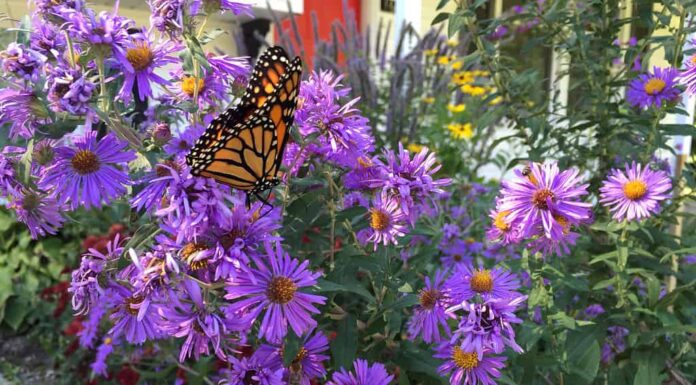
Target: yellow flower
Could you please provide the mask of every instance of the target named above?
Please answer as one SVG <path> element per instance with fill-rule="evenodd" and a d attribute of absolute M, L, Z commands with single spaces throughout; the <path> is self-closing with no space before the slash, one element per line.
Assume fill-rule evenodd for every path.
<path fill-rule="evenodd" d="M 443 65 L 447 65 L 451 63 L 454 59 L 454 56 L 449 55 L 446 55 L 438 57 L 437 62 L 439 64 Z"/>
<path fill-rule="evenodd" d="M 473 96 L 480 96 L 485 94 L 486 90 L 484 87 L 477 86 L 473 86 L 468 84 L 464 84 L 461 88 L 461 91 L 466 94 Z"/>
<path fill-rule="evenodd" d="M 423 97 L 422 100 L 423 103 L 428 104 L 433 104 L 435 100 L 435 98 L 433 97 Z"/>
<path fill-rule="evenodd" d="M 466 107 L 464 104 L 457 104 L 455 105 L 450 103 L 447 107 L 450 112 L 455 113 L 459 113 L 465 111 Z"/>
<path fill-rule="evenodd" d="M 498 96 L 489 101 L 489 105 L 494 106 L 500 104 L 502 101 L 502 97 L 500 96 Z"/>
<path fill-rule="evenodd" d="M 453 63 L 452 62 L 451 68 L 456 71 L 461 69 L 463 66 L 463 62 L 461 61 L 457 61 Z"/>
<path fill-rule="evenodd" d="M 473 132 L 472 125 L 469 123 L 462 124 L 452 123 L 447 125 L 447 127 L 450 132 L 451 136 L 457 139 L 469 139 L 473 137 Z"/>
<path fill-rule="evenodd" d="M 414 153 L 418 153 L 425 147 L 422 145 L 414 143 L 410 143 L 407 147 L 408 150 Z"/>
<path fill-rule="evenodd" d="M 451 47 L 456 47 L 459 43 L 458 41 L 454 39 L 451 39 L 447 41 L 447 45 Z"/>
<path fill-rule="evenodd" d="M 473 82 L 474 78 L 470 75 L 470 72 L 466 71 L 462 71 L 464 72 L 457 72 L 452 75 L 452 83 L 456 84 L 457 85 L 461 85 Z"/>
<path fill-rule="evenodd" d="M 432 48 L 434 49 L 425 50 L 424 52 L 426 56 L 434 56 L 438 54 L 439 50 L 436 48 Z"/>

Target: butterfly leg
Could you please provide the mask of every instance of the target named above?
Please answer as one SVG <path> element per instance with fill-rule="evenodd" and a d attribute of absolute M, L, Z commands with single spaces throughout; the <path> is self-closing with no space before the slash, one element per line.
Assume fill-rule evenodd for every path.
<path fill-rule="evenodd" d="M 256 196 L 258 200 L 262 202 L 262 210 L 264 206 L 265 207 L 269 207 L 267 211 L 261 213 L 261 217 L 265 217 L 267 215 L 274 209 L 273 205 L 268 202 L 267 198 L 264 198 L 260 193 L 256 192 L 255 195 Z"/>

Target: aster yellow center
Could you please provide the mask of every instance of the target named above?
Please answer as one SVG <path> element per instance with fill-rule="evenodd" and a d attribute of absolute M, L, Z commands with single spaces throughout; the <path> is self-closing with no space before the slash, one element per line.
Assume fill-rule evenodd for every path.
<path fill-rule="evenodd" d="M 462 351 L 460 347 L 455 346 L 452 351 L 452 355 L 451 357 L 455 364 L 461 369 L 468 370 L 476 368 L 479 364 L 478 356 L 476 352 L 467 353 Z"/>
<path fill-rule="evenodd" d="M 510 228 L 509 224 L 505 221 L 506 216 L 509 214 L 509 211 L 501 211 L 496 214 L 496 215 L 494 219 L 494 226 L 499 230 L 502 232 L 507 232 Z"/>
<path fill-rule="evenodd" d="M 532 203 L 538 208 L 542 210 L 548 210 L 548 199 L 554 199 L 554 193 L 548 189 L 540 189 L 535 191 L 532 197 Z"/>
<path fill-rule="evenodd" d="M 363 157 L 362 156 L 357 158 L 358 163 L 361 167 L 366 168 L 372 166 L 372 162 L 369 158 Z"/>
<path fill-rule="evenodd" d="M 641 198 L 645 195 L 647 191 L 647 187 L 646 183 L 640 180 L 632 180 L 624 184 L 623 189 L 625 197 L 631 200 L 636 200 Z"/>
<path fill-rule="evenodd" d="M 145 44 L 141 45 L 127 50 L 126 55 L 127 59 L 136 71 L 140 71 L 146 69 L 152 62 L 154 58 L 154 55 L 150 48 Z"/>
<path fill-rule="evenodd" d="M 99 160 L 97 156 L 93 151 L 87 150 L 80 150 L 75 154 L 71 160 L 71 164 L 74 170 L 80 175 L 84 175 L 96 172 L 100 169 L 100 164 Z"/>
<path fill-rule="evenodd" d="M 471 289 L 479 293 L 490 292 L 493 288 L 493 280 L 489 270 L 485 269 L 483 270 L 477 270 L 473 275 L 470 280 L 470 285 Z"/>
<path fill-rule="evenodd" d="M 185 76 L 182 80 L 181 88 L 183 92 L 190 96 L 194 95 L 196 80 L 197 80 L 198 91 L 199 95 L 204 88 L 204 80 L 195 78 L 190 76 Z"/>
<path fill-rule="evenodd" d="M 441 295 L 439 291 L 434 289 L 428 290 L 423 289 L 419 295 L 419 300 L 422 307 L 428 310 L 433 309 Z"/>
<path fill-rule="evenodd" d="M 382 210 L 376 208 L 370 209 L 370 226 L 374 229 L 378 231 L 383 231 L 388 228 L 390 223 L 390 219 L 388 214 Z"/>
<path fill-rule="evenodd" d="M 200 260 L 198 261 L 194 260 L 197 253 L 203 251 L 207 250 L 207 245 L 200 243 L 190 242 L 183 246 L 180 252 L 181 258 L 188 263 L 189 267 L 194 271 L 200 270 L 205 268 L 209 265 L 207 260 Z"/>
<path fill-rule="evenodd" d="M 665 88 L 666 84 L 664 80 L 657 78 L 650 78 L 644 85 L 644 90 L 647 94 L 652 95 L 654 95 L 660 92 Z"/>
<path fill-rule="evenodd" d="M 296 284 L 289 278 L 281 276 L 273 277 L 267 288 L 266 294 L 271 302 L 279 304 L 286 304 L 294 298 L 297 288 Z"/>

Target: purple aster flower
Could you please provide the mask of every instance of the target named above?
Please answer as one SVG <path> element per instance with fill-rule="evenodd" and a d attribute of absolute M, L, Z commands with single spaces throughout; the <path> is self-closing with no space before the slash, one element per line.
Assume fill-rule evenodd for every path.
<path fill-rule="evenodd" d="M 108 357 L 113 351 L 113 339 L 110 337 L 105 337 L 102 344 L 98 347 L 96 353 L 95 360 L 90 366 L 93 372 L 103 377 L 107 377 L 108 375 L 107 371 L 108 367 L 106 361 Z"/>
<path fill-rule="evenodd" d="M 234 205 L 230 215 L 218 221 L 216 226 L 211 231 L 212 238 L 223 252 L 216 255 L 215 260 L 217 267 L 215 273 L 215 279 L 232 277 L 236 270 L 240 265 L 240 261 L 247 265 L 252 257 L 262 257 L 258 249 L 264 242 L 282 239 L 272 234 L 281 227 L 280 209 L 273 209 L 265 215 L 259 214 L 264 210 L 262 202 L 255 202 L 248 208 L 244 201 L 246 197 L 239 193 L 233 201 Z"/>
<path fill-rule="evenodd" d="M 245 14 L 243 15 L 253 16 L 252 9 L 253 2 L 245 1 L 221 0 L 192 0 L 190 6 L 190 12 L 192 15 L 196 15 L 202 5 L 206 12 L 227 11 L 231 11 L 236 15 Z"/>
<path fill-rule="evenodd" d="M 450 313 L 446 313 L 446 309 L 451 305 L 451 299 L 449 295 L 449 290 L 444 287 L 444 283 L 446 276 L 445 271 L 437 270 L 433 281 L 429 277 L 425 277 L 425 284 L 423 289 L 419 293 L 419 299 L 420 305 L 415 308 L 408 325 L 408 333 L 409 339 L 414 340 L 421 335 L 424 342 L 428 343 L 435 342 L 441 342 L 441 328 L 449 335 L 450 329 L 446 319 L 455 317 Z"/>
<path fill-rule="evenodd" d="M 496 41 L 502 39 L 507 35 L 509 31 L 508 27 L 503 25 L 499 25 L 494 31 L 494 32 L 485 37 L 487 38 L 486 39 L 490 41 Z"/>
<path fill-rule="evenodd" d="M 174 136 L 164 148 L 165 152 L 168 154 L 181 157 L 185 156 L 193 146 L 198 138 L 202 135 L 205 130 L 205 127 L 201 125 L 194 125 L 196 126 L 191 126 Z"/>
<path fill-rule="evenodd" d="M 170 73 L 171 79 L 170 83 L 176 86 L 168 92 L 159 97 L 163 103 L 172 104 L 176 104 L 182 101 L 194 102 L 194 96 L 198 95 L 196 100 L 200 107 L 215 106 L 222 104 L 229 99 L 229 79 L 212 71 L 205 71 L 197 77 L 185 72 L 183 68 L 179 68 Z"/>
<path fill-rule="evenodd" d="M 634 79 L 628 84 L 627 97 L 628 103 L 635 107 L 645 109 L 651 106 L 661 108 L 663 104 L 672 102 L 678 99 L 681 92 L 676 86 L 676 78 L 678 75 L 678 71 L 670 67 L 666 68 L 654 67 L 653 73 L 643 74 Z"/>
<path fill-rule="evenodd" d="M 109 305 L 116 309 L 109 318 L 115 323 L 109 332 L 113 339 L 124 335 L 126 340 L 130 343 L 139 345 L 150 339 L 154 339 L 159 337 L 161 333 L 160 329 L 157 325 L 159 318 L 157 314 L 157 307 L 151 300 L 135 294 L 128 289 L 120 285 L 115 284 L 111 284 L 107 290 L 115 297 L 113 302 Z"/>
<path fill-rule="evenodd" d="M 148 2 L 151 12 L 150 21 L 153 27 L 160 32 L 167 35 L 171 38 L 178 38 L 182 33 L 184 25 L 184 6 L 185 0 L 149 0 Z"/>
<path fill-rule="evenodd" d="M 186 337 L 186 341 L 182 344 L 179 359 L 183 363 L 187 358 L 193 356 L 197 361 L 202 354 L 208 355 L 210 351 L 208 346 L 212 346 L 214 353 L 222 360 L 226 359 L 226 355 L 221 346 L 226 330 L 221 318 L 207 309 L 208 305 L 204 299 L 200 287 L 193 281 L 187 278 L 183 283 L 189 301 L 178 301 L 160 306 L 158 310 L 162 319 L 159 324 L 165 333 L 177 338 Z"/>
<path fill-rule="evenodd" d="M 601 352 L 601 361 L 606 364 L 608 364 L 613 361 L 616 355 L 625 351 L 626 347 L 625 338 L 629 333 L 629 329 L 619 326 L 611 326 L 607 329 L 609 334 L 602 347 Z"/>
<path fill-rule="evenodd" d="M 39 100 L 33 92 L 25 90 L 16 90 L 9 88 L 0 89 L 0 124 L 10 123 L 10 135 L 13 139 L 19 136 L 27 139 L 32 137 L 36 128 L 41 124 L 46 122 L 48 117 L 48 112 L 45 106 Z"/>
<path fill-rule="evenodd" d="M 464 302 L 449 309 L 449 313 L 459 310 L 467 311 L 467 315 L 462 318 L 452 337 L 452 342 L 458 341 L 462 350 L 476 352 L 479 357 L 483 356 L 485 350 L 489 349 L 494 353 L 502 353 L 505 346 L 509 346 L 516 352 L 520 353 L 524 350 L 516 343 L 513 324 L 522 323 L 522 319 L 518 318 L 514 313 L 528 296 L 518 296 L 513 298 L 488 300 L 482 303 L 474 303 Z"/>
<path fill-rule="evenodd" d="M 81 0 L 63 0 L 59 1 L 53 0 L 32 0 L 36 8 L 36 12 L 40 15 L 46 18 L 51 19 L 64 14 L 82 10 L 84 7 L 84 2 Z"/>
<path fill-rule="evenodd" d="M 126 186 L 131 184 L 128 174 L 122 170 L 121 166 L 135 158 L 134 152 L 125 150 L 128 144 L 116 138 L 111 132 L 101 139 L 97 141 L 97 132 L 89 131 L 84 136 L 74 139 L 74 146 L 56 148 L 56 161 L 51 167 L 47 168 L 39 183 L 40 187 L 46 191 L 51 191 L 56 197 L 59 203 L 64 204 L 70 203 L 70 208 L 75 209 L 81 205 L 86 208 L 97 207 L 104 203 L 108 203 L 126 192 Z"/>
<path fill-rule="evenodd" d="M 440 248 L 443 253 L 440 260 L 443 266 L 447 268 L 453 268 L 457 265 L 462 264 L 468 264 L 473 262 L 473 254 L 471 249 L 466 241 L 457 238 L 455 241 L 445 245 L 441 245 Z"/>
<path fill-rule="evenodd" d="M 544 256 L 549 256 L 554 255 L 561 256 L 570 254 L 570 246 L 574 246 L 580 234 L 571 231 L 568 222 L 560 222 L 563 227 L 562 235 L 558 238 L 554 239 L 543 236 L 538 236 L 529 242 L 527 246 L 528 250 L 533 254 L 539 252 Z"/>
<path fill-rule="evenodd" d="M 276 345 L 261 345 L 254 354 L 263 357 L 271 357 L 269 367 L 274 370 L 281 368 L 284 369 L 284 378 L 288 379 L 292 378 L 299 381 L 299 385 L 310 385 L 311 380 L 322 377 L 326 374 L 326 369 L 324 368 L 323 361 L 327 361 L 330 357 L 322 352 L 329 350 L 328 339 L 321 331 L 314 334 L 309 334 L 304 337 L 302 344 L 296 355 L 287 368 L 283 367 L 283 347 Z"/>
<path fill-rule="evenodd" d="M 213 55 L 209 53 L 206 56 L 208 63 L 211 67 L 212 72 L 219 76 L 229 79 L 228 83 L 246 83 L 246 79 L 249 75 L 251 68 L 249 60 L 249 57 L 231 57 L 227 55 Z"/>
<path fill-rule="evenodd" d="M 606 312 L 605 311 L 601 304 L 591 304 L 584 309 L 584 314 L 586 319 L 593 319 L 602 314 Z"/>
<path fill-rule="evenodd" d="M 363 231 L 366 242 L 373 242 L 375 251 L 379 244 L 387 245 L 392 244 L 398 244 L 397 238 L 404 236 L 407 232 L 406 217 L 402 210 L 398 198 L 391 196 L 383 190 L 381 193 L 377 193 L 373 199 L 372 206 L 369 210 L 369 220 L 370 228 Z"/>
<path fill-rule="evenodd" d="M 275 250 L 273 242 L 266 242 L 266 258 L 251 257 L 256 268 L 248 268 L 245 274 L 240 274 L 234 279 L 227 281 L 227 292 L 226 299 L 233 301 L 225 310 L 229 318 L 244 316 L 245 322 L 252 323 L 265 311 L 259 330 L 259 337 L 275 343 L 283 339 L 287 333 L 288 323 L 297 336 L 316 327 L 316 321 L 312 320 L 311 315 L 320 313 L 315 304 L 325 304 L 326 297 L 309 294 L 299 291 L 299 289 L 315 285 L 320 274 L 310 272 L 307 268 L 309 264 L 308 259 L 301 263 L 296 259 L 291 259 L 288 253 L 283 251 L 280 242 L 275 242 Z M 268 260 L 268 264 L 262 260 Z"/>
<path fill-rule="evenodd" d="M 17 216 L 17 220 L 25 224 L 29 230 L 32 238 L 37 239 L 48 234 L 56 234 L 57 230 L 61 228 L 65 220 L 61 214 L 61 210 L 55 199 L 40 192 L 24 189 L 20 194 L 12 198 L 12 202 L 10 206 L 14 209 Z"/>
<path fill-rule="evenodd" d="M 125 43 L 125 54 L 127 61 L 119 63 L 124 75 L 124 80 L 121 88 L 118 93 L 118 97 L 126 103 L 131 100 L 134 84 L 137 84 L 138 96 L 139 100 L 145 100 L 153 95 L 153 89 L 151 84 L 158 84 L 162 86 L 169 85 L 169 82 L 156 73 L 158 69 L 173 63 L 177 63 L 181 60 L 173 54 L 183 49 L 180 45 L 170 40 L 153 41 L 153 37 L 146 33 L 142 33 Z"/>
<path fill-rule="evenodd" d="M 353 191 L 344 195 L 343 202 L 343 208 L 345 209 L 358 206 L 359 207 L 363 207 L 368 208 L 370 204 L 369 199 L 362 192 L 358 191 Z"/>
<path fill-rule="evenodd" d="M 386 178 L 386 171 L 377 157 L 362 156 L 357 158 L 357 162 L 350 171 L 343 176 L 343 184 L 347 189 L 356 190 L 366 190 L 375 188 L 380 186 L 384 178 Z M 290 157 L 286 156 L 286 160 Z"/>
<path fill-rule="evenodd" d="M 613 218 L 618 221 L 625 220 L 632 221 L 650 217 L 651 213 L 658 213 L 660 209 L 660 202 L 670 198 L 668 192 L 671 188 L 671 180 L 666 172 L 659 170 L 652 170 L 634 162 L 629 167 L 627 163 L 624 171 L 617 169 L 612 169 L 600 190 L 600 202 L 613 213 Z"/>
<path fill-rule="evenodd" d="M 51 103 L 51 109 L 56 112 L 68 112 L 74 115 L 86 115 L 91 109 L 89 104 L 96 88 L 96 84 L 87 79 L 87 78 L 80 68 L 74 68 L 64 65 L 58 65 L 49 69 L 47 79 L 48 95 L 48 99 Z"/>
<path fill-rule="evenodd" d="M 59 58 L 64 53 L 66 45 L 65 35 L 59 31 L 59 27 L 51 23 L 44 22 L 37 18 L 35 18 L 32 23 L 32 30 L 30 34 L 30 47 L 35 51 L 44 56 L 48 57 L 49 55 L 55 58 Z"/>
<path fill-rule="evenodd" d="M 4 72 L 13 74 L 24 80 L 32 82 L 37 82 L 40 78 L 43 66 L 46 61 L 46 57 L 38 52 L 19 43 L 11 42 L 4 51 L 0 52 L 0 60 Z"/>
<path fill-rule="evenodd" d="M 230 356 L 229 361 L 231 364 L 231 369 L 222 370 L 223 378 L 218 385 L 236 385 L 243 384 L 268 385 L 284 385 L 282 368 L 272 368 L 268 361 L 271 357 L 263 357 L 259 355 L 254 355 L 251 357 L 246 357 L 238 358 Z"/>
<path fill-rule="evenodd" d="M 342 76 L 335 76 L 332 72 L 324 71 L 319 73 L 313 72 L 308 81 L 302 83 L 299 97 L 303 101 L 295 116 L 296 121 L 301 133 L 305 137 L 315 133 L 319 134 L 318 143 L 311 144 L 309 150 L 319 155 L 342 166 L 351 167 L 357 164 L 358 158 L 369 155 L 374 149 L 374 140 L 368 120 L 360 115 L 360 111 L 354 108 L 359 99 L 354 99 L 344 104 L 340 104 L 340 99 L 346 97 L 350 93 L 350 88 L 343 88 L 340 83 Z"/>
<path fill-rule="evenodd" d="M 118 234 L 112 240 L 107 243 L 105 254 L 95 249 L 91 248 L 83 255 L 80 263 L 80 267 L 72 272 L 72 277 L 71 286 L 68 290 L 72 295 L 72 305 L 73 309 L 77 315 L 83 315 L 88 314 L 93 306 L 98 303 L 100 299 L 104 294 L 104 289 L 101 285 L 100 280 L 101 275 L 107 264 L 112 261 L 118 260 L 123 252 L 123 248 L 120 244 L 122 240 Z"/>
<path fill-rule="evenodd" d="M 169 207 L 168 203 L 163 201 L 166 197 L 169 190 L 177 189 L 183 180 L 187 179 L 190 173 L 184 172 L 187 168 L 184 161 L 180 160 L 166 160 L 154 166 L 154 170 L 143 176 L 137 183 L 145 186 L 131 201 L 131 205 L 138 210 L 146 209 L 151 211 L 155 211 Z"/>
<path fill-rule="evenodd" d="M 451 385 L 496 385 L 495 379 L 501 375 L 500 371 L 504 366 L 505 357 L 493 356 L 488 355 L 488 351 L 484 352 L 484 356 L 480 356 L 474 351 L 464 351 L 458 346 L 447 342 L 440 345 L 434 357 L 445 360 L 445 363 L 438 368 L 438 372 L 444 376 L 449 376 Z"/>
<path fill-rule="evenodd" d="M 696 255 L 692 254 L 693 255 L 688 255 L 683 257 L 683 262 L 688 265 L 691 265 L 696 264 Z"/>
<path fill-rule="evenodd" d="M 327 385 L 388 385 L 394 378 L 394 376 L 388 374 L 383 364 L 379 363 L 375 363 L 371 366 L 366 360 L 358 359 L 353 362 L 354 373 L 350 372 L 343 368 L 339 371 L 334 373 L 331 381 L 327 382 Z"/>
<path fill-rule="evenodd" d="M 485 299 L 508 299 L 519 296 L 518 290 L 520 285 L 518 279 L 514 274 L 500 268 L 485 269 L 481 268 L 476 268 L 471 264 L 457 264 L 451 277 L 446 285 L 450 290 L 450 294 L 454 303 L 460 303 L 469 300 L 479 294 Z"/>
<path fill-rule="evenodd" d="M 106 58 L 110 56 L 117 61 L 123 63 L 127 62 L 126 51 L 126 47 L 130 39 L 128 29 L 135 27 L 134 21 L 117 15 L 118 1 L 113 11 L 109 12 L 103 11 L 96 15 L 93 10 L 86 8 L 83 12 L 70 14 L 68 23 L 71 35 L 75 37 L 78 42 L 86 43 L 95 49 L 98 53 Z"/>
<path fill-rule="evenodd" d="M 515 169 L 516 177 L 512 180 L 503 182 L 503 187 L 498 201 L 497 210 L 507 213 L 504 220 L 512 226 L 519 226 L 520 235 L 526 237 L 537 235 L 540 230 L 545 237 L 556 240 L 562 238 L 569 225 L 576 225 L 589 220 L 591 204 L 578 201 L 582 196 L 587 194 L 587 184 L 582 184 L 578 169 L 565 170 L 561 172 L 555 162 L 547 162 L 543 164 L 533 163 L 521 172 Z"/>
<path fill-rule="evenodd" d="M 399 197 L 402 210 L 408 217 L 413 225 L 415 222 L 417 211 L 411 209 L 415 207 L 415 202 L 432 201 L 440 194 L 444 192 L 443 188 L 451 183 L 450 178 L 434 179 L 433 175 L 442 167 L 436 164 L 436 154 L 424 148 L 411 159 L 410 151 L 404 149 L 400 142 L 398 153 L 386 150 L 385 155 L 387 162 L 384 166 L 386 170 L 386 179 L 382 181 L 383 190 L 391 192 Z"/>

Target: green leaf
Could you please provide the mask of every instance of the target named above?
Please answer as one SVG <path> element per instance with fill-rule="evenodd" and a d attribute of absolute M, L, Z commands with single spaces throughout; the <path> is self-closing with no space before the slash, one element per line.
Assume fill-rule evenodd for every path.
<path fill-rule="evenodd" d="M 8 298 L 14 294 L 12 280 L 12 273 L 8 268 L 0 269 L 0 320 L 4 319 L 5 304 Z"/>
<path fill-rule="evenodd" d="M 12 296 L 7 302 L 5 308 L 5 312 L 3 321 L 14 330 L 16 331 L 19 327 L 26 316 L 30 312 L 31 308 L 25 301 L 16 296 Z"/>
<path fill-rule="evenodd" d="M 464 25 L 464 17 L 460 14 L 455 13 L 449 15 L 448 24 L 448 37 L 452 38 L 451 37 L 461 30 Z"/>
<path fill-rule="evenodd" d="M 356 356 L 358 344 L 358 336 L 356 322 L 355 318 L 349 314 L 339 322 L 336 338 L 331 343 L 331 350 L 335 368 L 350 368 Z"/>
<path fill-rule="evenodd" d="M 696 126 L 689 124 L 663 124 L 659 126 L 666 134 L 671 135 L 680 135 L 691 136 L 696 135 Z"/>
<path fill-rule="evenodd" d="M 446 20 L 450 17 L 450 13 L 446 12 L 441 12 L 434 18 L 431 24 L 432 25 L 434 25 L 442 22 Z"/>
<path fill-rule="evenodd" d="M 568 371 L 573 377 L 573 384 L 590 384 L 596 376 L 599 368 L 600 360 L 600 347 L 597 339 L 596 328 L 582 328 L 575 331 L 569 332 L 566 341 L 566 347 L 568 354 Z"/>
<path fill-rule="evenodd" d="M 637 365 L 637 370 L 634 378 L 633 385 L 648 385 L 661 384 L 666 377 L 666 376 L 660 374 L 665 366 L 664 357 L 659 352 L 653 351 L 637 351 L 632 356 L 632 361 Z"/>
<path fill-rule="evenodd" d="M 320 279 L 317 284 L 315 292 L 319 293 L 334 292 L 343 292 L 357 294 L 367 299 L 370 303 L 374 303 L 375 299 L 371 293 L 364 287 L 358 282 L 350 282 L 338 283 L 326 280 Z"/>
<path fill-rule="evenodd" d="M 436 8 L 436 10 L 440 10 L 441 9 L 448 4 L 450 0 L 440 0 Z"/>

